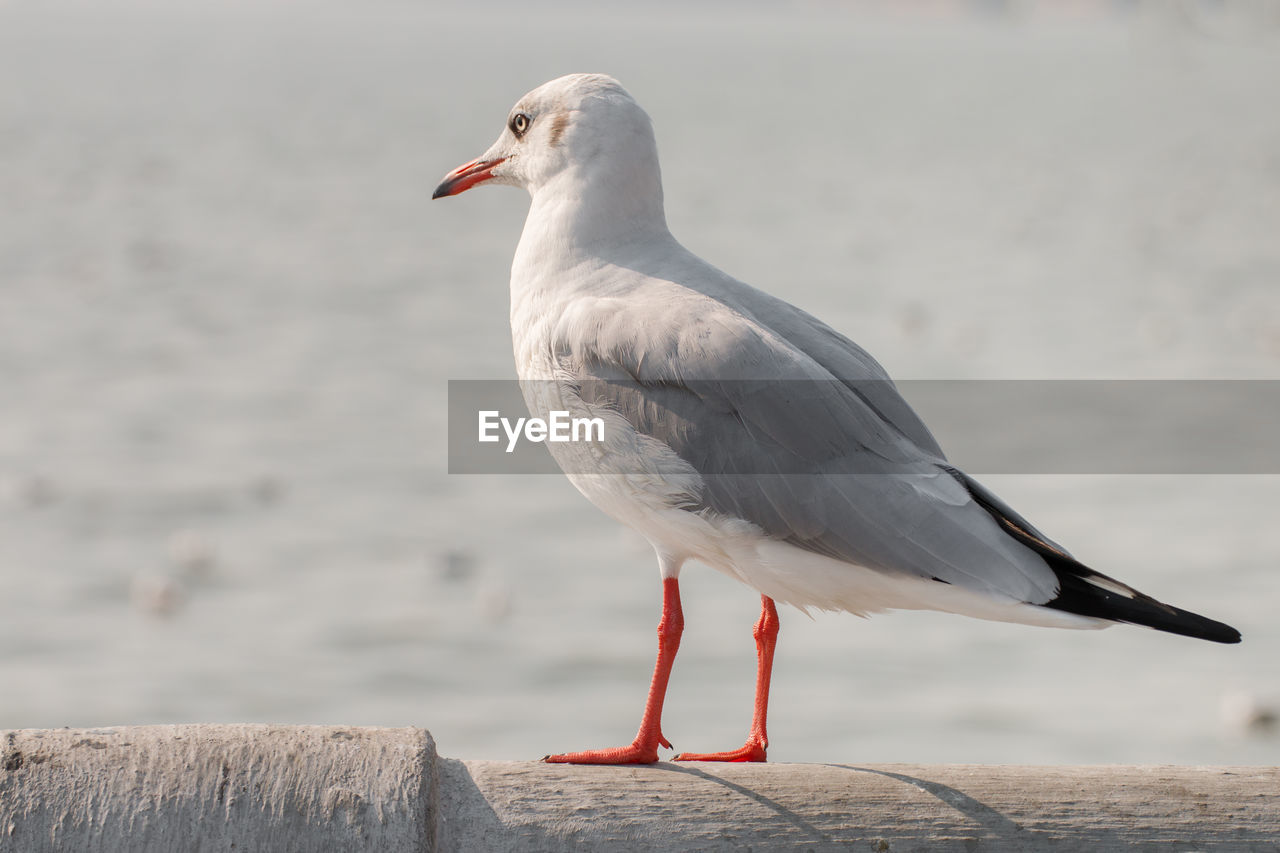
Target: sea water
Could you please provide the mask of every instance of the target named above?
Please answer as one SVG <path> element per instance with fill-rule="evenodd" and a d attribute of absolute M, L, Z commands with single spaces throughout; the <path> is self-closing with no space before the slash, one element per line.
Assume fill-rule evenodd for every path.
<path fill-rule="evenodd" d="M 449 757 L 514 758 L 629 742 L 637 724 L 654 656 L 660 585 L 647 544 L 596 511 L 560 476 L 446 474 L 446 381 L 513 376 L 505 281 L 528 197 L 500 187 L 431 203 L 440 176 L 487 149 L 519 95 L 558 74 L 587 70 L 617 75 L 655 119 L 671 225 L 684 244 L 732 274 L 804 307 L 869 348 L 896 377 L 921 379 L 1280 378 L 1280 44 L 1276 32 L 1215 17 L 1207 27 L 1140 14 L 984 16 L 934 3 L 935 15 L 892 17 L 829 5 L 627 12 L 621 4 L 501 4 L 479 17 L 458 4 L 40 3 L 0 2 L 0 728 L 243 721 L 427 726 Z M 1100 632 L 1051 631 L 920 612 L 873 618 L 783 610 L 770 713 L 771 759 L 789 761 L 1278 763 L 1280 740 L 1246 726 L 1249 705 L 1277 705 L 1280 476 L 1087 476 L 1001 475 L 982 479 L 1083 561 L 1158 597 L 1240 627 L 1245 644 L 1230 648 L 1123 626 Z M 758 596 L 715 572 L 690 564 L 682 576 L 687 626 L 665 708 L 664 731 L 680 750 L 717 750 L 739 745 L 749 725 Z"/>

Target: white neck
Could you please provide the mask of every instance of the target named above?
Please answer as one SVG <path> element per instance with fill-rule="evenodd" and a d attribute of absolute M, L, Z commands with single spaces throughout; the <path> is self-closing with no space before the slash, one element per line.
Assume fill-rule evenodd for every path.
<path fill-rule="evenodd" d="M 531 191 L 532 202 L 513 264 L 513 284 L 517 276 L 527 280 L 568 265 L 574 266 L 591 257 L 607 259 L 628 246 L 639 242 L 652 243 L 670 237 L 665 218 L 661 180 L 655 153 L 652 159 L 639 158 L 619 167 L 587 169 L 567 168 Z"/>

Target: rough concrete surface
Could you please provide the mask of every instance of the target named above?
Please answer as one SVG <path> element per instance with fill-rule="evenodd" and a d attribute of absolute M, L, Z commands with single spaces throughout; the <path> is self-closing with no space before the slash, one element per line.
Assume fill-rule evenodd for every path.
<path fill-rule="evenodd" d="M 0 731 L 0 851 L 16 853 L 43 851 L 164 851 L 229 851 L 432 850 L 434 744 L 426 730 L 324 726 L 175 725 L 84 729 Z"/>
<path fill-rule="evenodd" d="M 438 759 L 432 737 L 422 729 L 382 728 L 187 725 L 83 729 L 0 731 L 0 853 L 59 851 L 416 851 L 847 850 L 894 851 L 1177 850 L 1280 851 L 1280 767 L 912 765 L 660 763 L 652 766 L 600 767 Z"/>
<path fill-rule="evenodd" d="M 645 767 L 613 768 L 441 759 L 441 849 L 502 851 L 769 850 L 941 851 L 1280 850 L 1280 770 L 1270 767 L 875 765 L 818 764 L 790 765 L 659 764 Z"/>

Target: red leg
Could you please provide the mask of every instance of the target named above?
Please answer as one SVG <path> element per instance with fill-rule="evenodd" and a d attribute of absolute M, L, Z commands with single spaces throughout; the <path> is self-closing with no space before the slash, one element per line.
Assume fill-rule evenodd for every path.
<path fill-rule="evenodd" d="M 655 763 L 658 759 L 658 745 L 668 748 L 672 746 L 661 733 L 661 713 L 671 671 L 683 629 L 683 619 L 677 578 L 665 578 L 663 582 L 663 608 L 658 630 L 658 656 L 638 734 L 632 744 L 625 747 L 593 750 L 546 756 L 543 761 L 558 763 L 593 764 L 632 764 Z"/>
<path fill-rule="evenodd" d="M 765 762 L 768 742 L 766 724 L 768 700 L 773 660 L 779 626 L 779 620 L 774 602 L 771 598 L 762 595 L 762 610 L 760 618 L 754 627 L 753 634 L 756 641 L 758 657 L 758 666 L 752 725 L 745 745 L 739 749 L 727 752 L 703 754 L 685 753 L 675 756 L 675 761 Z"/>

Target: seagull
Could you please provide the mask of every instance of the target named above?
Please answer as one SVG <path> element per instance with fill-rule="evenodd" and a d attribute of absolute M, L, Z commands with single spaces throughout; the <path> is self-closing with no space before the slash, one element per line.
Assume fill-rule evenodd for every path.
<path fill-rule="evenodd" d="M 655 134 L 649 117 L 617 80 L 603 74 L 571 74 L 537 87 L 514 104 L 500 137 L 482 156 L 447 173 L 432 198 L 450 197 L 482 184 L 521 186 L 531 194 L 530 210 L 512 263 L 510 288 L 513 347 L 523 396 L 532 414 L 561 410 L 598 416 L 605 428 L 603 440 L 547 445 L 574 486 L 607 514 L 644 535 L 656 553 L 663 591 L 657 659 L 637 737 L 627 746 L 549 755 L 549 763 L 652 764 L 670 743 L 661 730 L 662 706 L 684 623 L 677 577 L 686 561 L 699 561 L 752 587 L 761 594 L 761 614 L 754 627 L 757 670 L 752 724 L 743 747 L 721 753 L 681 753 L 674 760 L 765 761 L 768 744 L 766 725 L 770 681 L 779 625 L 777 604 L 866 615 L 901 609 L 928 609 L 999 621 L 1061 628 L 1099 628 L 1122 622 L 1221 643 L 1239 643 L 1240 632 L 1224 624 L 1159 601 L 1082 564 L 976 480 L 953 465 L 879 363 L 857 344 L 811 315 L 724 273 L 682 247 L 667 227 Z"/>

